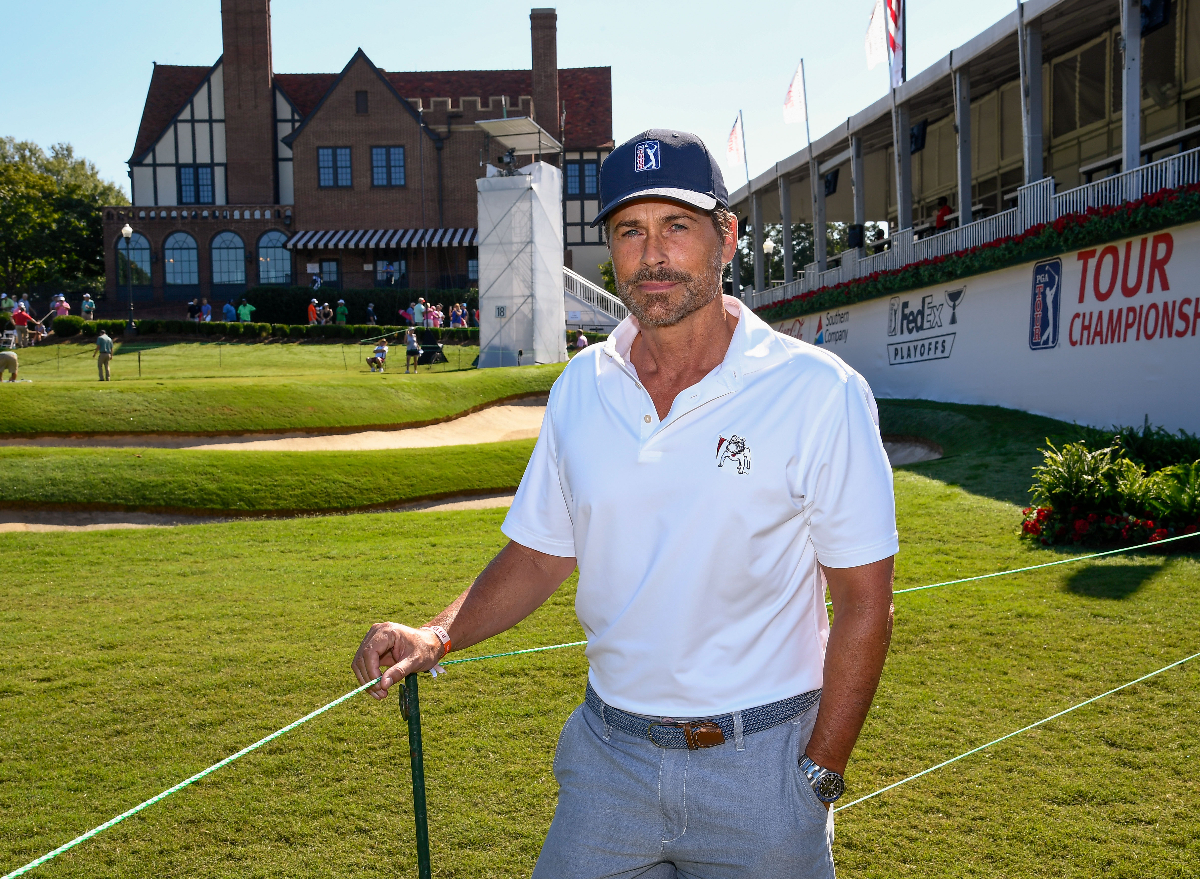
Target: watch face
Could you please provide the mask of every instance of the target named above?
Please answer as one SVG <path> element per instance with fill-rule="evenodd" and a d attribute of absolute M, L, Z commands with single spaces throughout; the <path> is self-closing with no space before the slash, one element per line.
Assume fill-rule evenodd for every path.
<path fill-rule="evenodd" d="M 845 787 L 843 778 L 835 772 L 826 772 L 816 782 L 813 787 L 814 791 L 819 799 L 826 803 L 831 803 L 837 800 L 844 793 Z"/>

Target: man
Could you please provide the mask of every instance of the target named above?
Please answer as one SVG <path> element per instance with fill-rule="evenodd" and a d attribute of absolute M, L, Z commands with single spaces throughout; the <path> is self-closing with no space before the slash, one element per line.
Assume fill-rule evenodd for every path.
<path fill-rule="evenodd" d="M 559 791 L 556 813 L 533 875 L 538 879 L 687 876 L 714 879 L 833 877 L 831 804 L 844 790 L 842 775 L 872 700 L 890 641 L 893 556 L 898 550 L 890 472 L 867 383 L 834 355 L 773 331 L 736 299 L 720 296 L 722 272 L 735 253 L 737 234 L 718 164 L 697 137 L 653 129 L 613 150 L 601 168 L 599 222 L 605 222 L 619 296 L 632 313 L 606 341 L 578 352 L 553 387 L 538 442 L 502 530 L 511 540 L 468 590 L 424 628 L 382 622 L 371 627 L 352 664 L 360 682 L 389 667 L 371 693 L 379 699 L 407 673 L 431 668 L 450 650 L 471 646 L 517 623 L 544 602 L 579 564 L 576 610 L 587 636 L 590 669 L 585 701 L 566 721 L 554 759 Z M 823 594 L 828 584 L 835 621 L 830 627 Z"/>
<path fill-rule="evenodd" d="M 426 304 L 424 298 L 419 298 L 416 304 L 412 306 L 412 321 L 414 326 L 425 326 Z"/>
<path fill-rule="evenodd" d="M 367 307 L 367 317 L 368 325 L 377 325 L 377 318 L 374 309 L 374 303 L 369 303 Z"/>
<path fill-rule="evenodd" d="M 97 360 L 99 381 L 111 381 L 110 368 L 114 347 L 113 341 L 103 328 L 97 338 L 93 354 Z"/>
<path fill-rule="evenodd" d="M 237 311 L 239 321 L 248 323 L 252 321 L 252 313 L 257 309 L 248 303 L 246 299 L 242 299 Z"/>
<path fill-rule="evenodd" d="M 200 321 L 206 323 L 211 321 L 212 306 L 205 297 L 200 300 L 201 304 L 200 313 Z"/>
<path fill-rule="evenodd" d="M 15 351 L 0 351 L 0 381 L 2 381 L 4 371 L 10 372 L 10 383 L 17 381 L 19 365 L 18 356 Z"/>
<path fill-rule="evenodd" d="M 311 326 L 317 324 L 318 320 L 317 307 L 318 303 L 317 299 L 311 299 L 307 309 L 308 324 Z"/>
<path fill-rule="evenodd" d="M 194 299 L 189 301 L 187 309 L 188 319 L 189 322 L 199 322 L 201 309 L 199 303 L 199 299 Z"/>
<path fill-rule="evenodd" d="M 84 293 L 81 305 L 81 310 L 80 315 L 83 320 L 88 321 L 94 320 L 95 310 L 95 302 L 91 299 L 90 294 Z"/>
<path fill-rule="evenodd" d="M 31 316 L 27 313 L 24 307 L 19 304 L 11 317 L 16 329 L 16 342 L 18 347 L 26 347 L 29 343 L 29 339 L 28 326 L 33 320 Z"/>
<path fill-rule="evenodd" d="M 337 303 L 335 323 L 338 325 L 344 325 L 347 323 L 348 315 L 348 309 L 344 300 L 339 299 Z"/>
<path fill-rule="evenodd" d="M 238 314 L 231 301 L 227 301 L 222 307 L 222 311 L 224 322 L 229 323 L 237 322 L 238 318 Z"/>

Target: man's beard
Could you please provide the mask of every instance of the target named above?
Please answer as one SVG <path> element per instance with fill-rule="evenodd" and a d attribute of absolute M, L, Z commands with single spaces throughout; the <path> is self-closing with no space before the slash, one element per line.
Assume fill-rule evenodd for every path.
<path fill-rule="evenodd" d="M 617 296 L 643 327 L 662 327 L 676 324 L 695 311 L 710 303 L 720 295 L 723 270 L 721 249 L 715 249 L 706 270 L 702 275 L 695 275 L 676 269 L 643 267 L 628 277 L 616 279 Z M 685 296 L 673 301 L 671 293 L 652 293 L 634 292 L 635 285 L 646 282 L 675 283 L 684 286 Z"/>

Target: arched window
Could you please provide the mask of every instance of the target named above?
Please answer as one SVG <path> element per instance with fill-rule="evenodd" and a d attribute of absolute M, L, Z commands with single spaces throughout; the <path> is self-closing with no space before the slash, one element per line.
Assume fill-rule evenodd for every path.
<path fill-rule="evenodd" d="M 197 245 L 193 237 L 185 232 L 177 232 L 169 235 L 164 244 L 165 283 L 169 286 L 198 285 L 198 268 Z"/>
<path fill-rule="evenodd" d="M 243 241 L 236 233 L 225 231 L 217 235 L 212 241 L 212 265 L 213 273 L 212 284 L 217 285 L 233 284 L 237 285 L 245 284 L 245 255 Z"/>
<path fill-rule="evenodd" d="M 291 285 L 291 254 L 285 247 L 287 237 L 282 231 L 272 230 L 262 235 L 258 242 L 259 283 L 265 285 Z"/>
<path fill-rule="evenodd" d="M 151 265 L 150 246 L 148 241 L 141 233 L 133 232 L 127 244 L 123 237 L 118 238 L 116 244 L 117 282 L 119 287 L 130 284 L 130 267 L 132 264 L 132 281 L 135 286 L 149 286 L 151 282 Z"/>

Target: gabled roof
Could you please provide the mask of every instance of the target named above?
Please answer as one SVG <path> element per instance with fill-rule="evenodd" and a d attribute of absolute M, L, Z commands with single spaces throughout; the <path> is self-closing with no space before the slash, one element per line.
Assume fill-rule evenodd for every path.
<path fill-rule="evenodd" d="M 155 64 L 137 137 L 130 162 L 136 161 L 155 144 L 167 127 L 200 87 L 216 66 L 179 66 Z"/>
<path fill-rule="evenodd" d="M 409 99 L 420 98 L 423 106 L 428 106 L 434 98 L 449 98 L 456 102 L 464 97 L 477 97 L 485 108 L 491 97 L 507 96 L 511 105 L 533 92 L 531 70 L 500 70 L 397 72 L 381 71 L 372 64 L 386 84 L 407 104 Z M 585 149 L 612 144 L 612 108 L 611 67 L 559 69 L 560 100 L 566 103 L 567 120 L 564 142 L 566 149 Z M 151 148 L 219 63 L 210 66 L 155 65 L 131 161 L 137 161 Z M 274 74 L 273 81 L 306 121 L 345 72 L 341 74 L 324 73 Z"/>
<path fill-rule="evenodd" d="M 360 60 L 370 68 L 425 133 L 440 146 L 441 136 L 432 131 L 424 122 L 419 112 L 402 96 L 398 93 L 380 69 L 373 63 L 360 47 L 339 75 L 335 78 L 311 112 L 306 114 L 302 123 L 281 141 L 290 147 L 320 109 L 324 102 L 340 83 L 350 69 Z"/>

